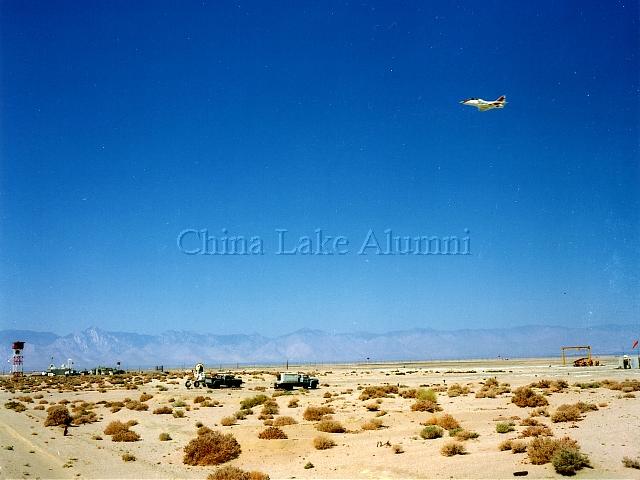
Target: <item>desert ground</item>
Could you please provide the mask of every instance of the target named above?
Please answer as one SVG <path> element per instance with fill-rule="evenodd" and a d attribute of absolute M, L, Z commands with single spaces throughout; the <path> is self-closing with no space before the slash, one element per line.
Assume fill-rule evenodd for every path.
<path fill-rule="evenodd" d="M 640 478 L 640 470 L 632 465 L 640 456 L 640 370 L 618 370 L 615 358 L 603 358 L 604 367 L 562 367 L 558 358 L 543 359 L 337 365 L 305 370 L 320 379 L 319 389 L 276 392 L 272 386 L 278 369 L 258 368 L 231 372 L 245 380 L 241 389 L 185 388 L 184 381 L 191 376 L 185 371 L 128 373 L 120 376 L 44 377 L 2 378 L 0 396 L 0 478 L 205 478 L 227 465 L 277 478 L 513 478 L 515 472 L 527 472 L 527 478 L 562 478 L 552 463 L 534 464 L 527 449 L 535 438 L 574 439 L 590 464 L 577 472 L 576 478 Z M 207 428 L 234 436 L 242 452 L 226 463 L 205 466 L 184 464 L 186 446 Z M 64 426 L 44 426 L 52 405 L 65 406 L 74 419 L 64 436 Z M 112 421 L 131 422 L 135 441 L 116 441 L 104 431 Z M 531 386 L 531 406 L 520 407 L 513 402 L 518 387 Z M 288 438 L 260 439 L 258 434 L 275 422 Z M 442 448 L 451 441 L 464 447 L 464 454 L 444 456 Z M 267 401 L 242 410 L 241 401 L 265 394 Z M 330 407 L 329 417 L 313 416 L 307 407 Z M 321 417 L 334 429 L 343 433 L 318 432 Z M 460 424 L 458 430 L 440 421 L 448 413 Z M 560 405 L 581 403 L 565 416 L 558 414 Z M 326 450 L 314 447 L 314 438 L 324 437 Z M 441 423 L 447 428 L 428 427 L 430 434 L 423 433 L 428 424 Z M 508 449 L 510 439 L 521 448 Z M 260 397 L 244 404 L 265 400 Z M 164 432 L 170 440 L 159 439 Z"/>

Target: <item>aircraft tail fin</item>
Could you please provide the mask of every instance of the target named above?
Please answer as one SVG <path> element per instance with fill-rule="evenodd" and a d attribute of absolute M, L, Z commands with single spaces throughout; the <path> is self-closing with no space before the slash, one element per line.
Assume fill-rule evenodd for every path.
<path fill-rule="evenodd" d="M 506 100 L 506 96 L 504 95 L 500 96 L 496 101 L 497 102 L 505 102 Z"/>

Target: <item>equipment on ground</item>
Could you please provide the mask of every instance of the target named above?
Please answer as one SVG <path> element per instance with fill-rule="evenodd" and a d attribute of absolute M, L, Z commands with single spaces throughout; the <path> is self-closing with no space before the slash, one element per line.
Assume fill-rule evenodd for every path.
<path fill-rule="evenodd" d="M 275 389 L 291 390 L 296 387 L 299 387 L 309 389 L 316 389 L 319 384 L 319 380 L 308 375 L 296 373 L 283 372 L 279 374 L 278 380 L 274 384 Z"/>
<path fill-rule="evenodd" d="M 591 348 L 590 344 L 585 346 L 565 346 L 561 347 L 562 355 L 562 362 L 563 366 L 566 366 L 566 351 L 569 350 L 586 351 L 588 356 L 576 359 L 573 363 L 574 367 L 579 367 L 599 365 L 599 361 L 593 361 L 591 354 Z"/>

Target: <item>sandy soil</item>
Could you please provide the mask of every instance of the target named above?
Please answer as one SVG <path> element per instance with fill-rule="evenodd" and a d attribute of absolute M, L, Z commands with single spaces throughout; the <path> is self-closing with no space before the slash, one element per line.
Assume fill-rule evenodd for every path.
<path fill-rule="evenodd" d="M 531 465 L 526 453 L 514 454 L 497 450 L 498 443 L 508 438 L 516 438 L 524 428 L 515 417 L 526 418 L 533 409 L 519 407 L 511 402 L 511 392 L 492 398 L 476 398 L 475 394 L 487 378 L 496 377 L 499 382 L 510 384 L 511 389 L 543 379 L 564 379 L 571 386 L 561 392 L 547 394 L 551 414 L 559 405 L 581 401 L 602 405 L 597 411 L 587 412 L 579 422 L 553 423 L 549 418 L 536 417 L 551 428 L 555 437 L 569 436 L 578 442 L 594 467 L 578 471 L 577 478 L 640 478 L 640 470 L 624 468 L 622 457 L 640 457 L 640 391 L 635 398 L 605 387 L 580 389 L 574 383 L 604 380 L 640 379 L 640 370 L 617 370 L 610 366 L 579 368 L 558 366 L 558 359 L 331 366 L 315 372 L 322 384 L 319 389 L 275 397 L 282 415 L 292 416 L 299 423 L 282 427 L 289 439 L 261 441 L 257 434 L 266 427 L 259 417 L 261 407 L 253 407 L 253 414 L 231 426 L 220 426 L 220 420 L 237 412 L 242 399 L 261 393 L 272 395 L 274 377 L 268 372 L 244 372 L 244 388 L 231 390 L 185 389 L 182 373 L 148 381 L 138 377 L 136 390 L 106 383 L 101 393 L 95 383 L 86 383 L 75 391 L 59 391 L 59 387 L 35 388 L 11 392 L 6 388 L 0 392 L 0 404 L 28 395 L 34 402 L 21 401 L 28 409 L 20 413 L 0 406 L 0 478 L 205 478 L 218 467 L 192 467 L 183 464 L 184 447 L 196 434 L 196 422 L 235 436 L 242 448 L 241 456 L 229 463 L 245 470 L 258 470 L 276 478 L 512 478 L 515 471 L 527 470 L 529 478 L 560 478 L 551 465 Z M 414 400 L 396 395 L 381 399 L 379 409 L 388 412 L 379 418 L 384 424 L 379 430 L 361 430 L 362 423 L 377 416 L 359 398 L 362 387 L 382 384 L 400 385 L 401 389 L 428 386 L 447 387 L 455 383 L 470 386 L 472 393 L 450 398 L 445 391 L 438 394 L 438 402 L 444 412 L 453 415 L 465 429 L 477 432 L 480 437 L 463 442 L 468 454 L 445 458 L 440 452 L 442 445 L 452 440 L 445 434 L 443 438 L 424 440 L 419 435 L 422 424 L 432 413 L 411 411 Z M 153 395 L 147 411 L 135 411 L 124 408 L 115 413 L 100 403 L 94 407 L 100 421 L 71 427 L 66 437 L 61 427 L 43 427 L 47 410 L 34 410 L 40 403 L 46 408 L 65 399 L 71 402 L 121 401 L 127 397 L 137 400 L 143 392 Z M 329 450 L 315 450 L 312 439 L 319 435 L 314 422 L 303 420 L 306 406 L 327 404 L 336 409 L 333 417 L 347 428 L 347 433 L 328 435 L 338 444 Z M 138 421 L 132 429 L 141 435 L 141 441 L 127 443 L 113 442 L 103 432 L 110 420 Z M 172 400 L 185 403 L 183 418 L 151 413 L 159 406 L 172 406 Z M 512 418 L 516 425 L 514 433 L 498 434 L 495 427 L 497 420 Z M 201 407 L 193 401 L 200 394 L 220 402 L 221 406 Z M 168 432 L 173 440 L 163 442 L 158 439 L 160 432 Z M 122 453 L 134 454 L 136 461 L 123 462 Z M 288 408 L 289 401 L 294 397 L 300 400 L 298 408 Z M 405 452 L 398 454 L 388 445 L 400 445 Z M 309 461 L 315 467 L 304 469 Z M 606 363 L 616 365 L 610 358 Z"/>

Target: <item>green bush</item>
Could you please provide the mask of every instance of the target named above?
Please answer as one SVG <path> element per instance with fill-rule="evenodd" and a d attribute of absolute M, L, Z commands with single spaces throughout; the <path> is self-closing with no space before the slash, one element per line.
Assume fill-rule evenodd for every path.
<path fill-rule="evenodd" d="M 421 430 L 420 435 L 423 439 L 433 439 L 442 437 L 444 430 L 440 427 L 436 425 L 429 425 Z"/>

